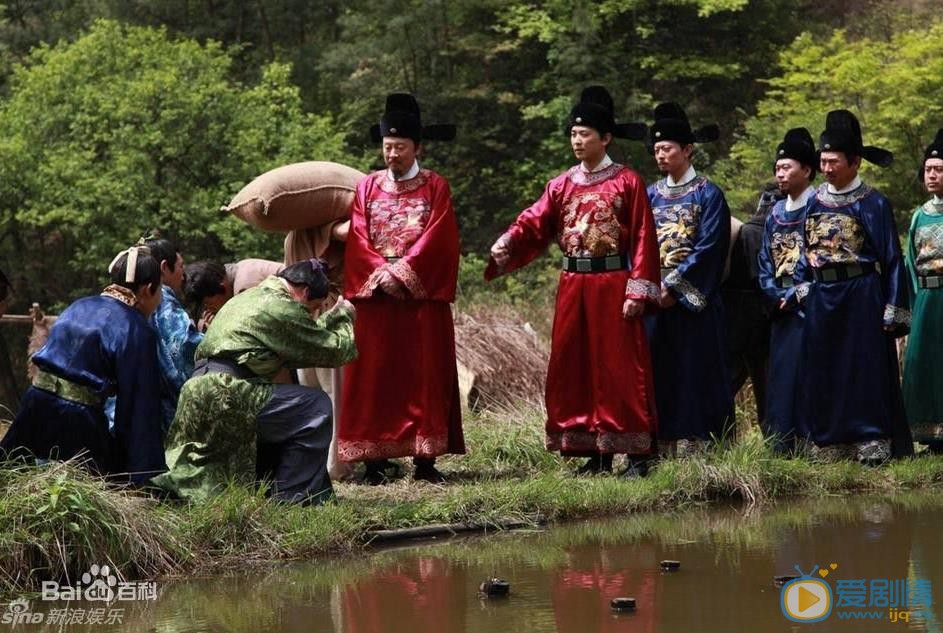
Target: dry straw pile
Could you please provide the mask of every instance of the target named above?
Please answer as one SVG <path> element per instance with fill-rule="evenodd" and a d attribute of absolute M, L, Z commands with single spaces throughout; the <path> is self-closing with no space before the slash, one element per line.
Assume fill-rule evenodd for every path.
<path fill-rule="evenodd" d="M 471 410 L 480 410 L 518 404 L 522 402 L 542 402 L 549 355 L 547 346 L 528 323 L 521 322 L 520 316 L 509 309 L 477 307 L 469 312 L 457 313 L 455 317 L 456 347 L 461 395 Z"/>

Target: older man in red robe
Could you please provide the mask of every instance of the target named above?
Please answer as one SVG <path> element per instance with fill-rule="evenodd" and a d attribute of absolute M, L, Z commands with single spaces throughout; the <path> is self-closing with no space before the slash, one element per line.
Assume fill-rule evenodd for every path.
<path fill-rule="evenodd" d="M 414 479 L 439 482 L 444 478 L 434 466 L 437 455 L 464 452 L 451 305 L 455 297 L 459 255 L 458 229 L 447 180 L 431 170 L 420 168 L 417 158 L 423 139 L 451 140 L 454 136 L 454 126 L 422 126 L 418 104 L 410 94 L 388 95 L 384 116 L 370 132 L 375 142 L 382 141 L 386 170 L 371 173 L 359 183 L 353 204 L 345 257 L 344 295 L 357 307 L 358 318 L 354 327 L 359 357 L 345 368 L 342 407 L 344 413 L 338 430 L 337 453 L 340 460 L 348 462 L 366 461 L 365 482 L 375 484 L 386 482 L 390 458 L 412 456 L 415 464 Z"/>

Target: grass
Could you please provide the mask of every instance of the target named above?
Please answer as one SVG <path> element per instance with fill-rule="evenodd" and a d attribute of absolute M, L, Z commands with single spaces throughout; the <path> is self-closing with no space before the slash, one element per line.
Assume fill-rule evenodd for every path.
<path fill-rule="evenodd" d="M 0 469 L 0 488 L 5 492 L 0 498 L 0 590 L 35 588 L 42 579 L 54 579 L 72 582 L 93 563 L 106 564 L 132 577 L 146 577 L 173 572 L 190 554 L 189 544 L 179 536 L 182 515 L 156 512 L 156 502 L 141 496 L 108 489 L 102 480 L 89 476 L 72 464 L 56 463 L 44 468 L 17 466 Z"/>
<path fill-rule="evenodd" d="M 442 458 L 439 465 L 453 480 L 447 485 L 417 483 L 405 478 L 385 486 L 371 487 L 350 483 L 337 483 L 338 502 L 315 509 L 274 504 L 257 491 L 232 486 L 208 504 L 188 505 L 160 502 L 131 491 L 114 489 L 69 463 L 40 467 L 13 467 L 0 471 L 0 594 L 36 590 L 43 579 L 74 579 L 93 563 L 108 564 L 130 578 L 214 572 L 255 563 L 308 558 L 360 550 L 367 546 L 370 530 L 465 522 L 497 526 L 505 520 L 558 522 L 617 514 L 671 511 L 715 501 L 735 500 L 760 506 L 784 498 L 872 493 L 893 494 L 902 490 L 932 488 L 943 484 L 943 457 L 918 457 L 875 468 L 849 463 L 822 464 L 776 456 L 756 433 L 748 433 L 732 446 L 685 459 L 665 460 L 645 479 L 628 480 L 613 476 L 579 478 L 571 474 L 577 464 L 546 452 L 543 447 L 543 415 L 536 406 L 466 418 L 467 455 Z"/>

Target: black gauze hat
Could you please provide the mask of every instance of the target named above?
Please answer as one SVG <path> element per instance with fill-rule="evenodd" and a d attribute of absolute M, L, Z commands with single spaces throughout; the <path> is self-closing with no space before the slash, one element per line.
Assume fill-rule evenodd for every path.
<path fill-rule="evenodd" d="M 918 171 L 918 179 L 922 182 L 924 178 L 924 170 L 927 159 L 936 158 L 943 159 L 943 128 L 940 128 L 937 132 L 936 136 L 932 143 L 926 147 L 920 169 Z"/>
<path fill-rule="evenodd" d="M 807 128 L 794 128 L 787 131 L 783 141 L 777 147 L 775 160 L 786 159 L 792 159 L 811 169 L 810 179 L 814 177 L 817 171 L 819 160 L 812 136 Z"/>
<path fill-rule="evenodd" d="M 689 144 L 715 141 L 719 136 L 719 127 L 714 124 L 705 125 L 697 130 L 693 130 L 683 108 L 676 103 L 666 102 L 655 107 L 653 114 L 654 122 L 650 129 L 649 142 L 650 148 L 660 141 L 671 141 L 676 142 L 683 146 Z"/>
<path fill-rule="evenodd" d="M 372 126 L 370 130 L 371 139 L 376 143 L 381 141 L 384 137 L 391 136 L 409 138 L 419 143 L 423 140 L 438 140 L 449 141 L 455 139 L 456 129 L 454 125 L 436 125 L 422 126 L 419 106 L 417 101 L 411 94 L 403 93 L 395 93 L 387 96 L 384 111 L 379 124 Z"/>
<path fill-rule="evenodd" d="M 847 110 L 842 109 L 830 111 L 827 115 L 825 129 L 820 136 L 820 151 L 842 152 L 848 155 L 859 156 L 872 163 L 882 167 L 889 167 L 893 161 L 893 154 L 887 150 L 872 146 L 864 146 L 860 125 L 854 114 Z"/>
<path fill-rule="evenodd" d="M 619 124 L 615 122 L 613 99 L 608 91 L 602 86 L 595 85 L 584 88 L 579 101 L 572 109 L 564 132 L 569 135 L 573 126 L 583 126 L 590 127 L 598 131 L 601 137 L 609 132 L 616 137 L 635 140 L 644 139 L 645 125 L 638 123 Z"/>
<path fill-rule="evenodd" d="M 943 128 L 940 128 L 937 132 L 936 136 L 933 142 L 926 148 L 923 161 L 925 163 L 927 159 L 934 158 L 938 158 L 943 159 Z"/>

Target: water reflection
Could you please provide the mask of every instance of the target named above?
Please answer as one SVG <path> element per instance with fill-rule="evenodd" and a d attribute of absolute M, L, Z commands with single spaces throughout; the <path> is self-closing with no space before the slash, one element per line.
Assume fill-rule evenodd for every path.
<path fill-rule="evenodd" d="M 348 584 L 341 592 L 343 620 L 342 625 L 335 630 L 347 633 L 362 633 L 384 631 L 387 623 L 394 619 L 398 631 L 449 631 L 465 622 L 469 588 L 466 566 L 453 563 L 444 556 L 428 556 L 419 554 L 379 569 L 370 575 Z"/>
<path fill-rule="evenodd" d="M 135 606 L 118 630 L 167 632 L 320 631 L 332 633 L 527 632 L 714 632 L 738 630 L 804 631 L 808 625 L 787 622 L 780 610 L 780 591 L 772 586 L 772 576 L 792 571 L 794 564 L 809 572 L 816 564 L 826 570 L 834 592 L 836 579 L 922 579 L 931 581 L 935 599 L 943 600 L 943 553 L 938 534 L 943 522 L 943 500 L 924 494 L 890 498 L 828 499 L 782 505 L 747 515 L 737 508 L 696 510 L 675 514 L 643 515 L 559 527 L 533 534 L 507 534 L 362 554 L 354 559 L 327 561 L 250 572 L 241 576 L 166 583 L 158 602 Z M 813 626 L 815 631 L 940 631 L 940 610 L 934 603 L 925 622 L 843 621 L 834 616 Z M 477 584 L 494 573 L 512 582 L 512 597 L 502 600 L 481 599 L 476 592 Z M 636 597 L 639 610 L 629 614 L 613 614 L 608 607 L 612 597 Z M 663 559 L 680 559 L 683 568 L 677 573 L 662 573 L 657 562 Z M 15 630 L 56 630 L 60 627 L 22 627 Z"/>
<path fill-rule="evenodd" d="M 591 543 L 570 548 L 567 553 L 565 566 L 555 570 L 552 583 L 551 598 L 556 630 L 560 633 L 584 633 L 588 631 L 610 632 L 631 630 L 645 633 L 657 630 L 656 621 L 657 609 L 645 608 L 630 614 L 612 614 L 609 605 L 614 597 L 635 597 L 638 605 L 654 605 L 657 585 L 661 575 L 655 546 L 648 542 L 641 542 L 632 547 L 599 546 Z"/>

